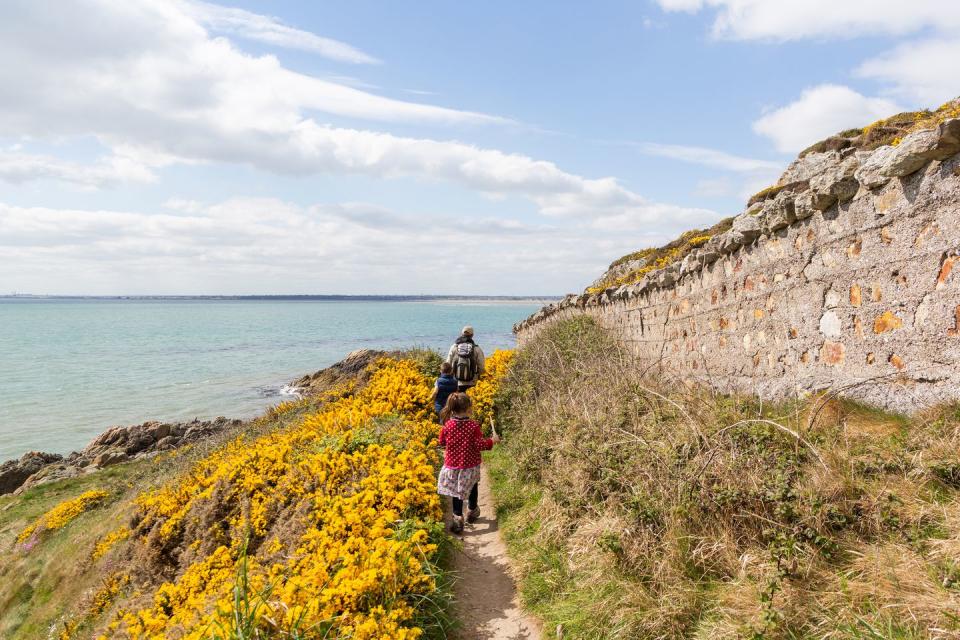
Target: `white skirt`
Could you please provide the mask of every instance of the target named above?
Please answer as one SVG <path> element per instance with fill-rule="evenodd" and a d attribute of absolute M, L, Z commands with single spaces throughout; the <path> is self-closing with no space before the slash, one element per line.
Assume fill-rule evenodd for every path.
<path fill-rule="evenodd" d="M 443 466 L 438 477 L 438 493 L 441 495 L 449 496 L 458 498 L 462 500 L 466 500 L 473 488 L 478 482 L 480 478 L 480 465 L 474 467 L 463 469 L 453 469 Z"/>

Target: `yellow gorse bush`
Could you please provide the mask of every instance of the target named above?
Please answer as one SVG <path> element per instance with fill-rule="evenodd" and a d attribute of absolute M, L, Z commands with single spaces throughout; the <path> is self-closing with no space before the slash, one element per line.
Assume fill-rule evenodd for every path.
<path fill-rule="evenodd" d="M 164 549 L 175 549 L 190 562 L 179 569 L 177 579 L 157 587 L 150 600 L 122 614 L 117 632 L 133 639 L 187 638 L 236 637 L 238 601 L 245 603 L 246 625 L 279 637 L 377 639 L 416 639 L 423 633 L 415 624 L 418 604 L 436 588 L 431 565 L 437 549 L 428 539 L 443 515 L 435 488 L 437 426 L 427 409 L 431 383 L 411 360 L 383 359 L 372 365 L 368 384 L 346 395 L 335 397 L 295 426 L 252 439 L 241 436 L 197 463 L 178 482 L 139 497 L 135 537 Z M 493 368 L 504 358 L 493 355 Z"/>
<path fill-rule="evenodd" d="M 513 350 L 496 350 L 486 361 L 486 374 L 467 392 L 473 402 L 474 416 L 481 425 L 486 426 L 493 417 L 493 407 L 494 397 L 500 381 L 509 367 L 513 354 Z"/>
<path fill-rule="evenodd" d="M 128 527 L 121 527 L 106 535 L 101 539 L 97 541 L 91 554 L 91 560 L 96 561 L 105 555 L 115 545 L 119 542 L 128 538 L 130 534 Z"/>
<path fill-rule="evenodd" d="M 89 490 L 72 499 L 60 503 L 51 509 L 23 530 L 16 539 L 17 543 L 22 543 L 26 541 L 35 533 L 60 529 L 64 527 L 77 517 L 90 508 L 99 504 L 108 496 L 107 492 L 100 490 Z"/>
<path fill-rule="evenodd" d="M 618 276 L 605 278 L 598 284 L 587 289 L 587 293 L 592 294 L 600 293 L 608 288 L 634 284 L 638 283 L 644 276 L 656 270 L 664 268 L 683 258 L 690 250 L 702 246 L 713 236 L 706 234 L 691 236 L 684 244 L 665 250 L 662 254 L 655 257 L 651 254 L 646 258 L 646 262 L 641 266 Z"/>

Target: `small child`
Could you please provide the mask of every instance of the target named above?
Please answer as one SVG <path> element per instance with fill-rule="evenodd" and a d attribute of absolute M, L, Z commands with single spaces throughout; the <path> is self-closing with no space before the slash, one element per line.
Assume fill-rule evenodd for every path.
<path fill-rule="evenodd" d="M 467 522 L 474 523 L 480 515 L 478 504 L 478 482 L 480 478 L 481 450 L 490 450 L 500 439 L 496 434 L 491 438 L 484 438 L 479 424 L 471 418 L 472 402 L 466 393 L 456 392 L 450 395 L 441 414 L 442 426 L 439 437 L 439 445 L 445 448 L 444 464 L 438 478 L 438 494 L 452 497 L 453 520 L 450 526 L 451 532 L 460 533 L 464 529 L 463 506 L 464 499 L 468 499 L 469 510 L 467 516 Z"/>
<path fill-rule="evenodd" d="M 453 366 L 448 362 L 443 362 L 440 368 L 440 375 L 435 384 L 431 398 L 434 402 L 435 411 L 439 416 L 444 408 L 451 393 L 456 392 L 458 388 L 458 382 L 453 373 Z"/>

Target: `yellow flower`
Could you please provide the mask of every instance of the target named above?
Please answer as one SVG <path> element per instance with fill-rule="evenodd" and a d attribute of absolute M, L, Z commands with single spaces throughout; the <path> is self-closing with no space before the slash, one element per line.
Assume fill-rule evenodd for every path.
<path fill-rule="evenodd" d="M 91 554 L 91 560 L 95 561 L 103 556 L 117 543 L 128 538 L 131 532 L 125 527 L 121 527 L 113 531 L 105 536 L 97 542 Z"/>
<path fill-rule="evenodd" d="M 265 633 L 289 633 L 297 628 L 333 628 L 328 637 L 417 639 L 423 632 L 412 624 L 423 595 L 436 589 L 432 564 L 437 549 L 427 534 L 443 517 L 435 487 L 437 427 L 428 408 L 430 384 L 413 361 L 385 358 L 370 366 L 368 383 L 359 388 L 349 384 L 325 396 L 317 409 L 302 417 L 299 424 L 255 438 L 239 437 L 198 462 L 176 482 L 137 498 L 139 536 L 153 530 L 169 544 L 182 544 L 195 554 L 205 547 L 200 540 L 215 534 L 197 530 L 200 515 L 215 499 L 217 513 L 223 514 L 215 535 L 225 543 L 182 569 L 177 580 L 160 585 L 153 594 L 152 605 L 124 615 L 122 625 L 128 638 L 157 640 L 174 633 L 183 638 L 206 638 L 212 628 L 228 636 L 238 618 L 233 608 L 241 601 L 252 615 L 252 624 Z M 509 356 L 493 354 L 488 365 L 492 372 L 502 371 Z"/>
<path fill-rule="evenodd" d="M 467 391 L 473 402 L 474 415 L 478 422 L 485 427 L 494 416 L 493 411 L 494 396 L 502 378 L 508 370 L 513 354 L 513 350 L 496 350 L 486 361 L 486 371 L 484 376 L 479 380 L 475 386 Z"/>
<path fill-rule="evenodd" d="M 17 543 L 23 543 L 36 532 L 48 531 L 61 529 L 88 509 L 101 503 L 108 495 L 107 491 L 97 490 L 91 490 L 81 494 L 75 498 L 60 503 L 51 509 L 27 527 L 17 536 Z"/>

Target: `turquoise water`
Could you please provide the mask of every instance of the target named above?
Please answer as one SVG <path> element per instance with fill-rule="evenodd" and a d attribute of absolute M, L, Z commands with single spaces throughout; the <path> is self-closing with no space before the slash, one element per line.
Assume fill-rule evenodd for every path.
<path fill-rule="evenodd" d="M 512 325 L 539 308 L 539 303 L 474 302 L 259 301 L 249 300 L 41 300 L 0 299 L 0 461 L 34 450 L 64 453 L 80 448 L 108 427 L 152 420 L 185 420 L 220 416 L 247 418 L 282 399 L 281 389 L 289 382 L 337 361 L 358 347 L 383 349 L 417 346 L 446 349 L 464 324 L 472 324 L 485 351 L 513 345 Z"/>

